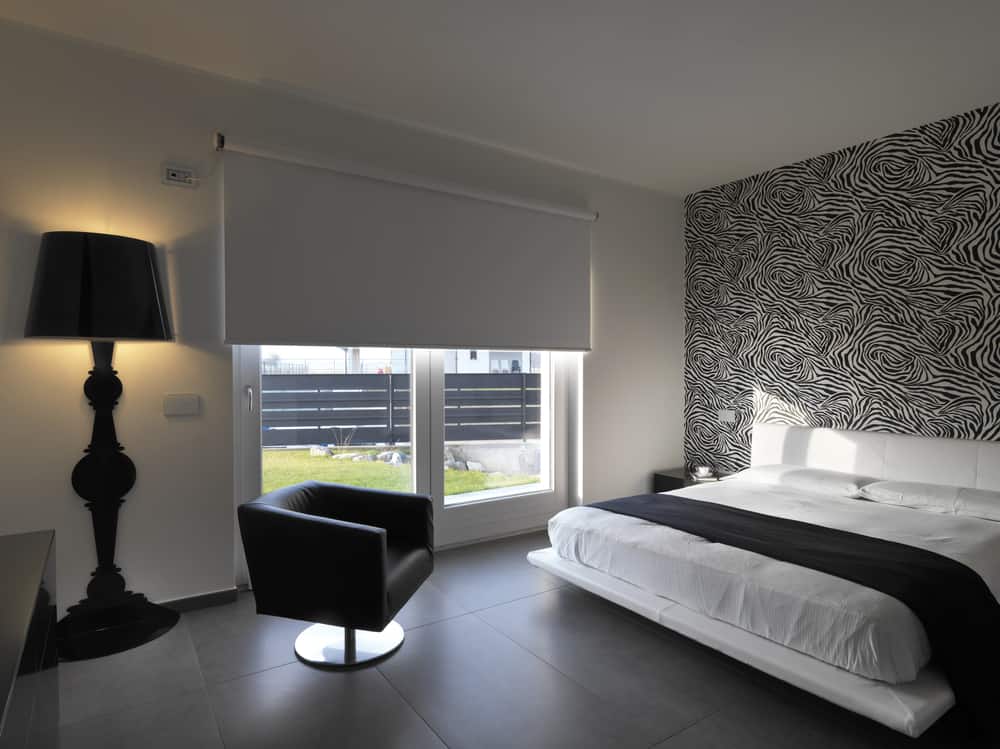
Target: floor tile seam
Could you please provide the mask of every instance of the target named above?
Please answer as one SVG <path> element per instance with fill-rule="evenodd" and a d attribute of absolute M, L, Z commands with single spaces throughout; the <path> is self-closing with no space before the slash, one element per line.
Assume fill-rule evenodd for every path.
<path fill-rule="evenodd" d="M 297 658 L 293 657 L 289 660 L 252 671 L 233 675 L 228 677 L 208 682 L 208 686 L 209 690 L 227 684 L 264 673 L 291 665 L 297 663 L 302 663 Z"/>
<path fill-rule="evenodd" d="M 683 726 L 668 735 L 653 742 L 647 749 L 655 749 L 662 744 L 671 740 L 695 727 L 704 721 L 722 712 L 724 708 L 716 707 L 706 714 Z"/>
<path fill-rule="evenodd" d="M 562 588 L 567 587 L 567 583 L 561 582 L 553 587 L 519 596 L 506 600 L 496 602 L 485 606 L 475 607 L 466 607 L 464 603 L 461 605 L 469 609 L 464 614 L 473 614 L 527 599 L 548 593 Z"/>
<path fill-rule="evenodd" d="M 482 609 L 476 612 L 470 612 L 478 619 L 494 631 L 527 653 L 555 671 L 590 695 L 603 702 L 605 697 L 597 693 L 580 681 L 529 647 L 519 642 L 477 614 L 488 609 Z M 687 730 L 703 720 L 719 712 L 722 708 L 713 706 L 708 713 L 700 716 L 690 723 L 652 742 L 649 747 L 653 747 L 670 739 L 682 732 Z M 539 593 L 516 600 L 522 600 L 543 595 L 552 591 L 544 591 Z"/>
<path fill-rule="evenodd" d="M 399 697 L 427 727 L 435 736 L 446 749 L 449 749 L 449 746 L 442 736 L 434 728 L 423 714 L 413 705 L 393 682 L 391 678 L 380 668 L 379 664 L 375 664 L 374 669 L 386 682 L 389 686 Z"/>
<path fill-rule="evenodd" d="M 182 618 L 180 624 L 183 626 L 192 650 L 198 670 L 201 681 L 201 691 L 203 695 L 211 716 L 213 725 L 220 745 L 225 749 L 225 743 L 219 719 L 209 692 L 209 682 L 205 675 L 204 669 L 198 647 L 194 635 L 191 631 L 188 622 Z"/>
<path fill-rule="evenodd" d="M 439 618 L 413 625 L 404 627 L 404 632 L 408 632 L 417 630 L 426 627 L 467 616 L 474 613 L 473 610 Z"/>

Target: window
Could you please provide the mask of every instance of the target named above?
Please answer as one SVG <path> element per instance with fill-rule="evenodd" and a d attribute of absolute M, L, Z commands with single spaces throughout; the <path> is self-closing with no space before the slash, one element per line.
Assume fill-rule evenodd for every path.
<path fill-rule="evenodd" d="M 234 353 L 238 433 L 237 467 L 239 497 L 247 499 L 280 487 L 314 479 L 366 488 L 421 492 L 433 497 L 436 543 L 447 545 L 540 527 L 548 517 L 566 506 L 572 489 L 568 453 L 574 416 L 568 409 L 575 400 L 577 361 L 572 355 L 514 351 L 274 346 L 237 346 Z"/>
<path fill-rule="evenodd" d="M 263 492 L 310 479 L 368 488 L 410 491 L 414 486 L 410 426 L 411 402 L 410 373 L 411 353 L 409 349 L 267 346 L 261 347 L 261 464 Z"/>
<path fill-rule="evenodd" d="M 489 351 L 484 360 L 490 362 L 488 371 L 475 360 L 461 357 L 459 351 L 445 351 L 446 368 L 444 379 L 444 483 L 445 505 L 544 491 L 551 488 L 550 401 L 551 377 L 549 355 L 529 352 Z"/>

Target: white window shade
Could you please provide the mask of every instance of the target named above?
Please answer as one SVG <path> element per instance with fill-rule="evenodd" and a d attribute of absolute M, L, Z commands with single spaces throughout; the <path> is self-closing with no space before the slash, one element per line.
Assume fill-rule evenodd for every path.
<path fill-rule="evenodd" d="M 487 200 L 229 151 L 225 152 L 225 306 L 227 342 L 237 344 L 279 344 L 583 350 L 590 350 L 590 222 L 584 219 Z"/>

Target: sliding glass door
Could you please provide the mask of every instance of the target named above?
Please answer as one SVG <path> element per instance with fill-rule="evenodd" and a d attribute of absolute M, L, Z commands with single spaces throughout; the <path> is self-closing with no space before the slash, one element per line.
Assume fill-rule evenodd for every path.
<path fill-rule="evenodd" d="M 544 352 L 473 350 L 448 350 L 443 353 L 444 373 L 444 502 L 446 506 L 548 491 L 552 488 L 551 466 L 552 460 L 552 376 L 549 354 Z"/>
<path fill-rule="evenodd" d="M 574 410 L 578 355 L 542 352 L 466 349 L 429 352 L 431 440 L 432 486 L 439 509 L 435 519 L 438 543 L 444 545 L 506 535 L 544 526 L 550 516 L 567 506 L 572 493 L 567 449 L 576 420 Z"/>
<path fill-rule="evenodd" d="M 538 352 L 477 349 L 440 351 L 374 348 L 270 346 L 240 346 L 236 350 L 237 500 L 310 479 L 376 489 L 425 492 L 434 496 L 437 545 L 449 545 L 541 527 L 552 513 L 566 506 L 569 489 L 567 451 L 569 416 L 567 405 L 576 356 Z"/>

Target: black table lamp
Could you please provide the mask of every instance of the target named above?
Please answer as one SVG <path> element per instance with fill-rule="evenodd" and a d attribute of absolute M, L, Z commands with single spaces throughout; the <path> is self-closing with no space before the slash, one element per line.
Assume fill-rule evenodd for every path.
<path fill-rule="evenodd" d="M 148 601 L 143 595 L 126 590 L 125 581 L 114 561 L 119 507 L 137 479 L 134 465 L 117 441 L 112 412 L 123 390 L 112 364 L 115 340 L 168 340 L 172 338 L 152 244 L 132 238 L 102 234 L 62 231 L 43 233 L 25 336 L 91 340 L 94 365 L 84 385 L 84 392 L 95 412 L 91 443 L 72 472 L 72 487 L 84 500 L 92 516 L 98 564 L 87 587 L 86 597 L 71 608 L 56 627 L 60 656 L 71 661 L 121 652 L 149 641 L 168 631 L 178 621 L 178 613 Z"/>

